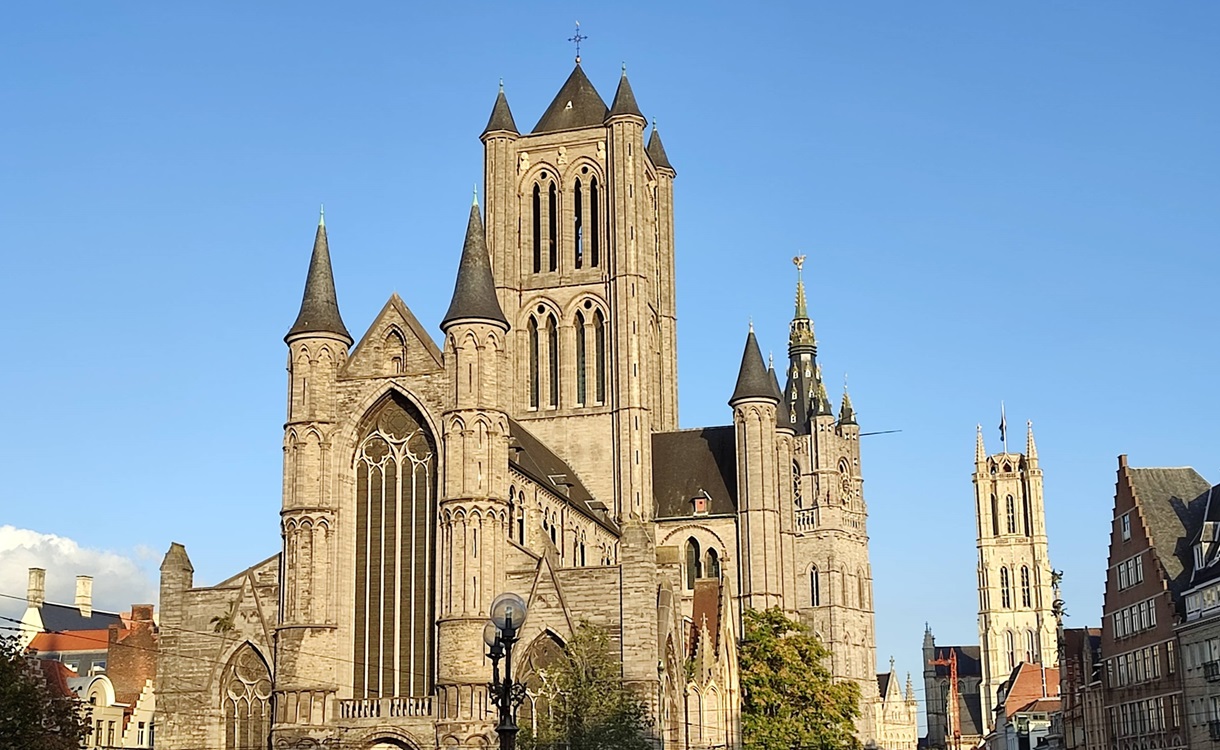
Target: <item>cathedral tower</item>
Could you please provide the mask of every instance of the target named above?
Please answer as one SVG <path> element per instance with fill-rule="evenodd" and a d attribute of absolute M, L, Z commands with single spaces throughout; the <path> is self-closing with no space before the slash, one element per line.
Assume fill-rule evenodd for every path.
<path fill-rule="evenodd" d="M 984 721 L 990 725 L 999 687 L 1020 662 L 1058 664 L 1056 621 L 1052 613 L 1052 569 L 1049 559 L 1044 513 L 1042 477 L 1031 423 L 1027 423 L 1027 444 L 1025 454 L 1008 452 L 1006 440 L 1006 420 L 1001 420 L 1001 433 L 1004 444 L 1002 452 L 987 456 L 980 427 L 977 432 L 974 476 L 978 545 L 979 628 L 983 676 L 981 688 Z"/>
<path fill-rule="evenodd" d="M 652 519 L 651 432 L 677 428 L 677 411 L 672 196 L 673 171 L 655 129 L 647 146 L 644 140 L 645 123 L 624 70 L 611 106 L 607 106 L 578 63 L 531 133 L 519 134 L 503 91 L 499 93 L 483 136 L 489 249 L 500 303 L 514 329 L 507 342 L 513 387 L 510 411 L 572 464 L 587 467 L 581 476 L 595 496 L 612 499 L 614 517 Z"/>

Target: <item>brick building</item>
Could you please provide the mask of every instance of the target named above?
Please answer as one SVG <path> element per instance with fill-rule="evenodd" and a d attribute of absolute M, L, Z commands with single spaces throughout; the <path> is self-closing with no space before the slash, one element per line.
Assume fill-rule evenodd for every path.
<path fill-rule="evenodd" d="M 1132 468 L 1124 455 L 1119 457 L 1102 621 L 1101 654 L 1105 667 L 1104 707 L 1110 746 L 1122 750 L 1153 746 L 1170 750 L 1189 747 L 1175 627 L 1184 609 L 1181 595 L 1188 588 L 1192 569 L 1189 539 L 1203 516 L 1209 484 L 1191 468 Z"/>
<path fill-rule="evenodd" d="M 1202 522 L 1189 539 L 1192 567 L 1189 588 L 1183 593 L 1184 619 L 1177 629 L 1181 659 L 1184 700 L 1189 743 L 1191 747 L 1201 748 L 1220 745 L 1220 494 L 1214 486 L 1208 491 Z"/>

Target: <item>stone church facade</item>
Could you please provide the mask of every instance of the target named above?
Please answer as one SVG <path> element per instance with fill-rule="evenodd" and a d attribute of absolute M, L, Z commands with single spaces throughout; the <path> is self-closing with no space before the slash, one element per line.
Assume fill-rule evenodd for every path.
<path fill-rule="evenodd" d="M 730 405 L 733 424 L 697 429 L 678 428 L 672 167 L 654 127 L 650 135 L 624 71 L 609 107 L 578 64 L 531 133 L 520 132 L 501 89 L 484 133 L 485 210 L 472 206 L 440 346 L 395 294 L 357 343 L 340 316 L 324 222 L 319 222 L 299 316 L 288 334 L 288 412 L 285 428 L 280 553 L 215 586 L 196 587 L 186 549 L 173 544 L 162 563 L 157 745 L 168 750 L 337 747 L 368 748 L 490 747 L 495 744 L 482 632 L 493 596 L 511 590 L 526 598 L 530 612 L 513 665 L 530 690 L 519 719 L 526 726 L 549 700 L 543 674 L 581 620 L 606 629 L 621 652 L 624 681 L 649 700 L 660 745 L 669 748 L 739 747 L 741 699 L 735 648 L 743 609 L 779 606 L 807 624 L 830 646 L 832 673 L 862 685 L 860 738 L 894 748 L 893 737 L 914 737 L 914 711 L 886 710 L 876 672 L 872 586 L 857 418 L 846 392 L 836 413 L 823 383 L 803 283 L 799 278 L 783 389 L 750 330 Z"/>

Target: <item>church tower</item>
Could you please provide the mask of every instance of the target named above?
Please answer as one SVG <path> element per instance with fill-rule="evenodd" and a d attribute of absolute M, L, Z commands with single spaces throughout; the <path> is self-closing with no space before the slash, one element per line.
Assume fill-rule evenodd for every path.
<path fill-rule="evenodd" d="M 987 456 L 980 426 L 977 433 L 974 482 L 978 540 L 979 629 L 983 675 L 981 689 L 984 722 L 990 727 L 998 689 L 1017 665 L 1023 662 L 1057 665 L 1056 621 L 1052 613 L 1052 568 L 1049 560 L 1043 500 L 1043 484 L 1031 422 L 1027 424 L 1027 442 L 1025 454 L 1007 451 L 1006 419 L 1001 420 L 1002 452 Z"/>
<path fill-rule="evenodd" d="M 645 124 L 624 69 L 611 106 L 607 107 L 578 62 L 531 133 L 520 133 L 501 89 L 484 133 L 487 234 L 497 295 L 513 331 L 507 342 L 512 391 L 509 411 L 572 465 L 585 467 L 580 476 L 594 496 L 611 499 L 614 517 L 652 520 L 651 433 L 677 428 L 676 315 L 674 287 L 672 185 L 675 176 L 655 128 L 645 145 Z"/>

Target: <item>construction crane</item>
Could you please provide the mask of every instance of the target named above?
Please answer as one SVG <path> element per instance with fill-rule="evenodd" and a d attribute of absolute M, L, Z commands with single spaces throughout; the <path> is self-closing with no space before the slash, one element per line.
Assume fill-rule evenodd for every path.
<path fill-rule="evenodd" d="M 947 716 L 951 717 L 952 747 L 956 750 L 961 750 L 961 730 L 958 683 L 958 674 L 956 650 L 951 648 L 948 658 L 939 657 L 930 661 L 929 666 L 949 666 L 950 678 L 950 697 L 949 704 L 946 708 Z"/>

